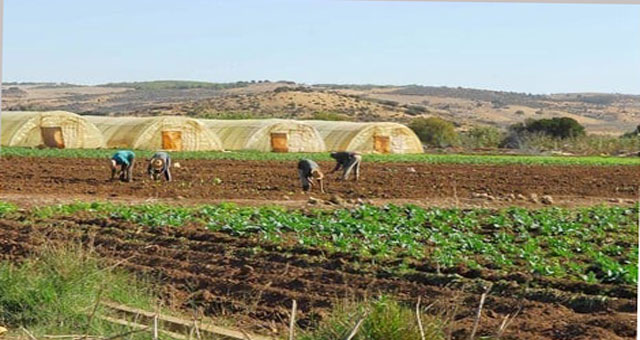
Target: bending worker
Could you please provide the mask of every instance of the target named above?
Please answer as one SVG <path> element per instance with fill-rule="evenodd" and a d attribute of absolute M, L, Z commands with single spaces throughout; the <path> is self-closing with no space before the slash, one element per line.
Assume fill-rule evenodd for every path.
<path fill-rule="evenodd" d="M 119 178 L 124 181 L 130 182 L 132 178 L 132 173 L 134 165 L 135 159 L 135 155 L 133 151 L 127 150 L 120 150 L 113 155 L 110 160 L 111 176 L 111 180 L 115 179 L 116 170 L 117 166 L 121 166 Z"/>
<path fill-rule="evenodd" d="M 335 167 L 329 174 L 339 170 L 341 167 L 343 170 L 343 174 L 342 179 L 347 180 L 351 172 L 351 171 L 355 169 L 355 178 L 356 182 L 359 179 L 360 171 L 361 155 L 356 152 L 333 152 L 329 155 L 338 162 Z"/>
<path fill-rule="evenodd" d="M 156 152 L 149 161 L 147 172 L 151 179 L 158 180 L 161 175 L 163 175 L 167 181 L 171 181 L 172 179 L 170 171 L 171 163 L 171 159 L 168 153 L 164 152 Z"/>
<path fill-rule="evenodd" d="M 299 177 L 301 181 L 302 187 L 305 192 L 309 191 L 313 184 L 314 179 L 318 181 L 320 187 L 320 191 L 324 194 L 323 179 L 324 175 L 320 170 L 318 164 L 312 160 L 306 159 L 301 159 L 298 163 L 298 169 Z"/>

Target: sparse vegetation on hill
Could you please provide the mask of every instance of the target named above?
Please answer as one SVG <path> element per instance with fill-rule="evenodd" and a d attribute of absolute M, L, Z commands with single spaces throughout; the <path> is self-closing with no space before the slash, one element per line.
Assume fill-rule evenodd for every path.
<path fill-rule="evenodd" d="M 332 112 L 327 112 L 321 111 L 323 112 L 317 112 L 312 115 L 311 119 L 315 120 L 336 121 L 347 121 L 351 120 L 350 117 L 343 114 Z"/>
<path fill-rule="evenodd" d="M 118 87 L 133 88 L 139 90 L 149 90 L 172 89 L 228 89 L 248 86 L 250 82 L 241 81 L 233 83 L 216 83 L 196 81 L 181 81 L 168 80 L 164 81 L 129 82 L 111 83 L 100 85 L 106 87 Z"/>
<path fill-rule="evenodd" d="M 522 93 L 472 89 L 459 87 L 455 88 L 447 87 L 438 87 L 411 85 L 394 90 L 390 93 L 405 95 L 424 95 L 431 96 L 459 98 L 491 102 L 501 106 L 506 105 L 538 105 L 537 100 L 546 99 L 541 95 L 535 95 Z"/>

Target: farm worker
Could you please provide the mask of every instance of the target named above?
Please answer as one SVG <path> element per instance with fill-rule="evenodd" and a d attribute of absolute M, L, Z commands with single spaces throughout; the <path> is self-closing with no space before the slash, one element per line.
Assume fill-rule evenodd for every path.
<path fill-rule="evenodd" d="M 120 171 L 120 179 L 125 181 L 130 182 L 132 178 L 132 173 L 134 165 L 135 159 L 135 155 L 132 151 L 128 150 L 120 150 L 115 153 L 110 159 L 111 175 L 111 180 L 115 179 L 116 170 L 117 166 L 121 166 Z"/>
<path fill-rule="evenodd" d="M 320 187 L 320 191 L 324 194 L 323 179 L 324 176 L 319 167 L 317 163 L 311 160 L 307 159 L 301 159 L 298 163 L 298 169 L 299 177 L 301 181 L 302 187 L 304 191 L 309 191 L 313 184 L 314 179 L 318 181 Z"/>
<path fill-rule="evenodd" d="M 351 171 L 355 169 L 355 178 L 356 182 L 359 179 L 360 171 L 361 155 L 356 152 L 333 152 L 329 155 L 337 161 L 335 168 L 328 173 L 330 174 L 342 168 L 343 170 L 343 174 L 342 179 L 347 180 L 351 172 Z"/>
<path fill-rule="evenodd" d="M 159 179 L 160 175 L 164 175 L 164 176 L 167 181 L 171 181 L 172 179 L 170 171 L 171 163 L 171 159 L 168 153 L 164 152 L 156 152 L 149 161 L 148 167 L 147 171 L 151 179 L 155 180 Z"/>

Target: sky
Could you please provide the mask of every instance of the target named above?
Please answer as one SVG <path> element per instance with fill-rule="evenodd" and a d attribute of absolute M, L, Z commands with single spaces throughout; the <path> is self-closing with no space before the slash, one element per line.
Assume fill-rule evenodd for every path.
<path fill-rule="evenodd" d="M 540 94 L 566 92 L 608 92 L 640 94 L 640 5 L 535 4 L 295 0 L 187 0 L 5 0 L 3 28 L 3 82 L 45 81 L 84 84 L 171 79 L 228 82 L 255 80 L 288 80 L 310 84 L 316 83 L 456 86 Z"/>

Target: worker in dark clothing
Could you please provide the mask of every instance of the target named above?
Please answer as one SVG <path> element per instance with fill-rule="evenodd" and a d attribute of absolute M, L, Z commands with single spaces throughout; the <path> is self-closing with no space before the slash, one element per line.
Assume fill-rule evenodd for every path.
<path fill-rule="evenodd" d="M 172 177 L 170 171 L 171 163 L 171 159 L 168 153 L 164 152 L 156 152 L 149 161 L 148 167 L 147 171 L 149 176 L 154 180 L 158 180 L 161 175 L 163 175 L 167 181 L 171 181 Z"/>
<path fill-rule="evenodd" d="M 135 155 L 133 151 L 127 150 L 120 150 L 115 153 L 110 159 L 111 176 L 111 180 L 115 179 L 115 175 L 117 170 L 117 166 L 120 166 L 120 180 L 130 182 L 132 178 L 132 173 L 135 161 Z"/>
<path fill-rule="evenodd" d="M 329 172 L 330 174 L 337 171 L 341 168 L 343 169 L 343 174 L 342 179 L 347 180 L 352 170 L 354 170 L 355 174 L 355 178 L 356 182 L 359 179 L 360 171 L 361 155 L 356 152 L 333 152 L 329 155 L 337 161 L 335 168 Z"/>
<path fill-rule="evenodd" d="M 311 160 L 307 159 L 301 159 L 298 163 L 298 169 L 299 177 L 301 181 L 302 187 L 304 191 L 309 191 L 313 184 L 314 179 L 318 181 L 320 187 L 320 191 L 324 194 L 323 179 L 324 176 L 319 167 L 317 163 Z"/>

